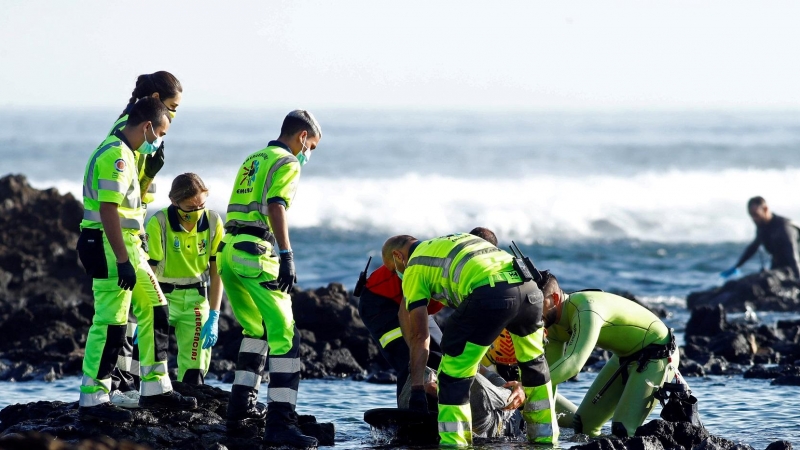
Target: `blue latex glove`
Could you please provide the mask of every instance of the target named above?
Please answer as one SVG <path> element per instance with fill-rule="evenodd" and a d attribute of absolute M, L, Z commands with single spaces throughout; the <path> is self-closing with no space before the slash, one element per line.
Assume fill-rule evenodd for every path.
<path fill-rule="evenodd" d="M 218 325 L 219 311 L 214 310 L 210 310 L 208 319 L 203 326 L 201 333 L 201 339 L 203 340 L 202 349 L 208 349 L 215 345 L 218 339 Z"/>
<path fill-rule="evenodd" d="M 720 273 L 720 276 L 724 278 L 728 278 L 740 275 L 741 273 L 738 268 L 734 266 Z"/>
<path fill-rule="evenodd" d="M 133 343 L 134 345 L 138 345 L 138 329 L 139 329 L 138 325 L 137 325 L 134 332 L 133 339 Z"/>

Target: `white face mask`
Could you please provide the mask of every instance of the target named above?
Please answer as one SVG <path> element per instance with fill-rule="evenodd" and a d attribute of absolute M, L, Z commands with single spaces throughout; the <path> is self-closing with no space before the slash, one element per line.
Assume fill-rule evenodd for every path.
<path fill-rule="evenodd" d="M 393 261 L 395 265 L 395 272 L 400 279 L 401 280 L 403 280 L 403 277 L 404 273 L 400 272 L 397 267 L 397 262 L 395 259 L 394 255 L 392 255 Z M 401 261 L 402 263 L 402 260 Z"/>
<path fill-rule="evenodd" d="M 302 143 L 302 148 L 301 152 L 297 156 L 298 162 L 300 163 L 301 167 L 310 161 L 311 155 L 311 149 L 306 146 L 306 138 Z"/>

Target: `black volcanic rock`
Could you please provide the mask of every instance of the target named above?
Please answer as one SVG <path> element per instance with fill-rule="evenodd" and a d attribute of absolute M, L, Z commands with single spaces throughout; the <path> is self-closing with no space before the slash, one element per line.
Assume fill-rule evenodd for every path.
<path fill-rule="evenodd" d="M 687 336 L 714 336 L 726 330 L 727 324 L 725 310 L 722 305 L 703 305 L 692 310 L 692 315 L 687 323 L 685 332 Z"/>
<path fill-rule="evenodd" d="M 9 175 L 0 179 L 0 337 L 0 361 L 0 380 L 50 380 L 66 375 L 80 375 L 86 336 L 94 312 L 90 281 L 79 262 L 75 248 L 83 212 L 82 204 L 70 194 L 62 195 L 55 189 L 39 190 L 32 188 L 23 175 Z M 331 284 L 327 287 L 306 291 L 296 288 L 292 293 L 295 319 L 301 335 L 302 378 L 337 376 L 363 375 L 365 367 L 382 362 L 378 349 L 357 313 L 356 300 L 341 284 Z M 213 351 L 213 360 L 210 372 L 223 380 L 232 379 L 243 330 L 233 317 L 228 300 L 224 299 L 219 323 L 219 340 Z M 174 356 L 174 336 L 170 347 Z"/>
<path fill-rule="evenodd" d="M 751 274 L 744 277 L 726 282 L 723 286 L 703 291 L 690 293 L 687 298 L 687 308 L 692 309 L 706 305 L 710 306 L 721 305 L 729 312 L 744 312 L 748 305 L 755 310 L 766 311 L 800 311 L 800 280 L 794 279 L 785 268 L 784 269 L 767 270 Z"/>
<path fill-rule="evenodd" d="M 254 425 L 231 436 L 227 436 L 224 416 L 230 393 L 210 386 L 194 386 L 175 382 L 174 389 L 182 394 L 197 397 L 199 408 L 191 411 L 147 410 L 143 409 L 133 410 L 134 419 L 131 423 L 110 425 L 102 422 L 81 420 L 78 416 L 77 403 L 51 402 L 39 402 L 12 405 L 0 410 L 0 449 L 9 438 L 9 444 L 21 437 L 33 438 L 32 433 L 48 434 L 68 443 L 75 444 L 86 439 L 103 440 L 110 438 L 112 442 L 131 441 L 155 449 L 255 449 L 268 448 L 260 443 L 264 433 L 263 423 Z M 316 437 L 322 446 L 334 445 L 334 426 L 329 423 L 318 423 L 313 416 L 300 416 L 298 422 L 304 433 Z M 118 448 L 129 448 L 120 444 Z"/>
<path fill-rule="evenodd" d="M 795 367 L 790 364 L 800 358 L 800 320 L 781 320 L 774 326 L 765 324 L 733 322 L 727 321 L 725 309 L 720 305 L 704 305 L 694 309 L 685 330 L 685 344 L 682 348 L 682 355 L 679 368 L 682 374 L 689 376 L 706 374 L 729 375 L 742 373 L 752 362 L 757 364 L 745 373 L 745 378 L 774 378 L 793 375 L 792 369 L 764 368 L 760 364 L 784 363 L 782 367 Z M 698 370 L 698 364 L 703 370 Z"/>

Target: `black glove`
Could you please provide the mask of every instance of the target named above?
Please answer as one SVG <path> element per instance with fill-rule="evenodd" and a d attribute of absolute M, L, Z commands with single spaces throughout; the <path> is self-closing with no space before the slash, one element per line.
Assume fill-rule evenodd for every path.
<path fill-rule="evenodd" d="M 118 279 L 118 286 L 124 290 L 130 290 L 132 291 L 136 283 L 136 272 L 129 259 L 123 263 L 117 263 Z"/>
<path fill-rule="evenodd" d="M 279 289 L 284 292 L 290 292 L 293 286 L 297 281 L 295 268 L 293 260 L 293 253 L 291 251 L 284 253 L 280 253 L 280 266 L 277 280 Z"/>
<path fill-rule="evenodd" d="M 161 169 L 164 165 L 165 156 L 164 151 L 164 143 L 162 142 L 157 151 L 150 155 L 146 156 L 144 171 L 145 175 L 149 178 L 154 179 L 156 175 Z"/>
<path fill-rule="evenodd" d="M 428 413 L 428 407 L 427 396 L 425 392 L 424 387 L 420 386 L 412 386 L 411 394 L 409 402 L 409 409 L 413 410 Z"/>

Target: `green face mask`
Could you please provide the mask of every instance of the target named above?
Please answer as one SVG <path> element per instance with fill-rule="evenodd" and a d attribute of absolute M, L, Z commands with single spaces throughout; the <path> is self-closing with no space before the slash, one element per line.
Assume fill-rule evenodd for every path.
<path fill-rule="evenodd" d="M 178 207 L 177 208 L 180 219 L 188 223 L 197 223 L 200 219 L 204 209 L 200 209 L 191 211 L 185 211 Z"/>

